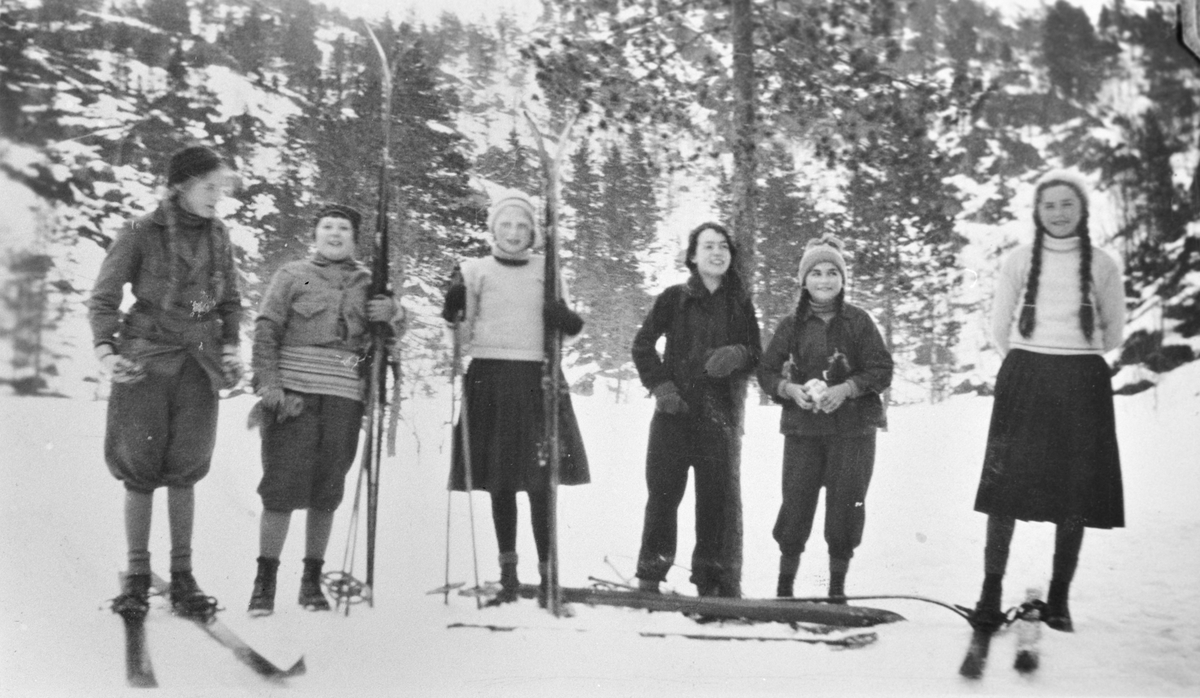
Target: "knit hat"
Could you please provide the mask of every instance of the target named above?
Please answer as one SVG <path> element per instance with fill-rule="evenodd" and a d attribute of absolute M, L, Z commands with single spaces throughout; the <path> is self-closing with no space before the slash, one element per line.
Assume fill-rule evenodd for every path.
<path fill-rule="evenodd" d="M 167 185 L 172 186 L 182 183 L 194 177 L 206 175 L 225 165 L 224 161 L 220 155 L 208 147 L 200 145 L 194 145 L 177 150 L 170 157 L 167 169 Z"/>
<path fill-rule="evenodd" d="M 328 217 L 339 217 L 349 220 L 353 228 L 355 240 L 357 240 L 361 225 L 362 215 L 358 210 L 348 205 L 336 204 L 325 204 L 318 210 L 313 219 L 314 226 L 319 223 L 321 219 Z"/>
<path fill-rule="evenodd" d="M 818 263 L 827 262 L 835 265 L 842 277 L 843 282 L 847 281 L 846 263 L 843 255 L 844 247 L 842 241 L 831 233 L 825 233 L 819 238 L 813 238 L 806 244 L 805 251 L 799 264 L 798 275 L 799 282 L 802 286 L 808 274 Z"/>
<path fill-rule="evenodd" d="M 536 206 L 530 197 L 519 191 L 513 191 L 496 200 L 490 207 L 488 212 L 487 227 L 490 232 L 495 233 L 493 227 L 500 212 L 506 208 L 516 208 L 522 210 L 528 215 L 533 227 L 533 234 L 531 249 L 541 248 L 542 241 L 539 228 L 537 224 Z"/>
<path fill-rule="evenodd" d="M 1082 205 L 1087 209 L 1090 190 L 1090 186 L 1081 172 L 1072 168 L 1059 168 L 1047 171 L 1038 179 L 1036 186 L 1038 190 L 1050 185 L 1058 183 L 1067 184 L 1075 188 L 1082 197 Z"/>

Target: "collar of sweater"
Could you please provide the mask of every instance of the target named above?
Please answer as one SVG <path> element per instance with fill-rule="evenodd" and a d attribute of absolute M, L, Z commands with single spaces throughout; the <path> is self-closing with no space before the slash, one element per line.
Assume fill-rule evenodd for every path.
<path fill-rule="evenodd" d="M 1081 240 L 1079 236 L 1075 235 L 1064 238 L 1057 238 L 1050 235 L 1044 235 L 1042 243 L 1045 250 L 1063 253 L 1077 251 L 1081 246 Z"/>
<path fill-rule="evenodd" d="M 345 270 L 353 270 L 357 268 L 358 264 L 356 260 L 352 256 L 341 260 L 332 260 L 318 253 L 314 253 L 310 262 L 319 267 L 339 267 Z"/>

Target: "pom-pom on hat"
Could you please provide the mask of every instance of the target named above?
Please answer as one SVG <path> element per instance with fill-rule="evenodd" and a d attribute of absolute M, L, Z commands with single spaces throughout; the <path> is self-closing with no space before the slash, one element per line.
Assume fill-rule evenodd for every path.
<path fill-rule="evenodd" d="M 347 205 L 329 203 L 324 205 L 318 210 L 313 219 L 314 226 L 318 224 L 321 219 L 328 217 L 337 217 L 344 218 L 350 221 L 354 231 L 355 240 L 357 240 L 361 225 L 362 215 L 358 210 Z"/>
<path fill-rule="evenodd" d="M 798 280 L 802 286 L 808 273 L 819 263 L 828 262 L 835 265 L 842 277 L 843 283 L 848 280 L 845 260 L 843 254 L 844 246 L 841 240 L 830 233 L 825 233 L 821 237 L 812 239 L 806 244 L 805 251 L 799 263 Z"/>
<path fill-rule="evenodd" d="M 210 148 L 202 145 L 195 145 L 182 148 L 174 152 L 169 159 L 167 170 L 167 186 L 174 186 L 195 177 L 206 175 L 224 166 L 224 161 L 220 155 Z"/>
<path fill-rule="evenodd" d="M 494 233 L 494 226 L 499 213 L 506 208 L 516 208 L 525 212 L 530 219 L 533 229 L 531 248 L 538 249 L 541 245 L 541 236 L 537 221 L 536 206 L 530 197 L 521 192 L 511 192 L 495 200 L 488 210 L 487 227 L 490 232 Z"/>

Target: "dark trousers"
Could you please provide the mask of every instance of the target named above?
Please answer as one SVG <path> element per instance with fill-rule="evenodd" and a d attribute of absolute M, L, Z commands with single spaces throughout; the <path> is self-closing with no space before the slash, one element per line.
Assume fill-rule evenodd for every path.
<path fill-rule="evenodd" d="M 783 499 L 773 533 L 783 555 L 797 555 L 803 552 L 812 529 L 820 491 L 823 486 L 826 491 L 826 505 L 824 533 L 831 558 L 850 559 L 856 547 L 861 543 L 865 520 L 865 499 L 873 471 L 877 438 L 873 432 L 867 435 L 845 436 L 838 435 L 804 436 L 787 435 L 785 440 L 782 489 Z"/>
<path fill-rule="evenodd" d="M 208 375 L 196 360 L 190 357 L 184 360 L 178 372 L 166 375 L 149 371 L 140 380 L 130 383 L 114 383 L 108 403 L 105 442 L 105 456 L 109 471 L 131 491 L 149 493 L 160 487 L 190 487 L 203 478 L 209 470 L 215 443 L 218 412 L 218 397 Z"/>
<path fill-rule="evenodd" d="M 648 493 L 637 571 L 637 578 L 663 581 L 674 562 L 677 543 L 677 511 L 687 487 L 689 468 L 695 471 L 695 528 L 696 544 L 692 558 L 692 581 L 699 585 L 715 583 L 721 578 L 721 557 L 726 515 L 725 485 L 730 464 L 730 445 L 721 430 L 711 423 L 686 415 L 671 415 L 656 413 L 651 422 L 646 468 L 646 480 Z"/>
<path fill-rule="evenodd" d="M 263 473 L 258 489 L 264 508 L 273 511 L 291 511 L 299 509 L 335 511 L 343 499 L 346 475 L 352 466 L 357 452 L 365 404 L 359 401 L 337 396 L 296 392 L 304 401 L 303 411 L 295 417 L 277 423 L 270 411 L 261 429 L 262 436 L 261 453 Z"/>
<path fill-rule="evenodd" d="M 500 554 L 516 552 L 517 524 L 518 515 L 516 491 L 492 492 L 492 512 L 498 547 Z M 548 561 L 549 545 L 549 492 L 528 491 L 532 527 L 539 563 Z"/>

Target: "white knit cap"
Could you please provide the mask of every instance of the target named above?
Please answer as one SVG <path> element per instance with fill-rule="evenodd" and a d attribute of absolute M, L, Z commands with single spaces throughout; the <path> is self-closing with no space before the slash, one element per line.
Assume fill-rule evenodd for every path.
<path fill-rule="evenodd" d="M 1064 183 L 1075 187 L 1084 199 L 1083 204 L 1087 207 L 1091 187 L 1084 175 L 1076 169 L 1070 168 L 1059 168 L 1046 171 L 1037 181 L 1036 186 L 1040 187 L 1054 183 Z"/>

